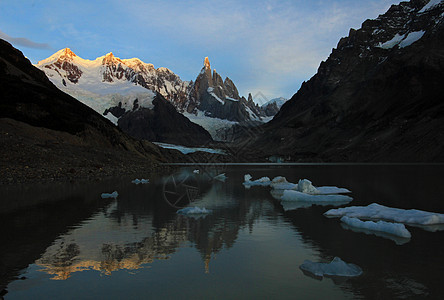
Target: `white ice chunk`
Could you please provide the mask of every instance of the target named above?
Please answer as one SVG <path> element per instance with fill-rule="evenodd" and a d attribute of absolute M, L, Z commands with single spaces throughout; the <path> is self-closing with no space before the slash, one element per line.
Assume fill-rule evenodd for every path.
<path fill-rule="evenodd" d="M 177 214 L 188 215 L 198 215 L 207 214 L 211 213 L 211 210 L 209 210 L 203 207 L 204 208 L 196 207 L 185 207 L 187 208 L 183 208 L 177 211 Z"/>
<path fill-rule="evenodd" d="M 297 191 L 304 193 L 311 194 L 319 194 L 319 192 L 312 184 L 312 182 L 306 179 L 302 179 L 301 181 L 300 179 L 297 185 Z"/>
<path fill-rule="evenodd" d="M 444 214 L 428 212 L 414 209 L 407 210 L 405 209 L 392 208 L 377 204 L 376 202 L 365 207 L 354 206 L 350 207 L 334 209 L 328 211 L 323 215 L 330 217 L 340 217 L 344 216 L 374 220 L 384 220 L 408 224 L 429 225 L 444 224 Z"/>
<path fill-rule="evenodd" d="M 201 172 L 197 169 L 196 169 L 192 172 L 195 174 L 199 174 Z"/>
<path fill-rule="evenodd" d="M 118 193 L 119 192 L 115 191 L 114 192 L 110 194 L 111 193 L 103 193 L 101 194 L 101 198 L 105 199 L 106 198 L 112 198 L 116 199 L 118 197 Z"/>
<path fill-rule="evenodd" d="M 346 263 L 336 256 L 330 263 L 318 263 L 307 260 L 303 261 L 305 262 L 299 267 L 304 271 L 308 272 L 314 275 L 319 277 L 323 277 L 324 275 L 331 276 L 353 277 L 358 276 L 362 274 L 362 270 L 359 266 L 350 263 Z"/>
<path fill-rule="evenodd" d="M 252 181 L 251 182 L 252 177 L 250 174 L 246 174 L 245 176 L 244 174 L 244 181 L 243 185 L 247 188 L 249 188 L 252 186 L 269 186 L 271 182 L 270 178 L 268 177 L 263 177 L 259 179 Z"/>
<path fill-rule="evenodd" d="M 399 44 L 399 47 L 402 48 L 409 46 L 420 39 L 421 39 L 425 32 L 426 31 L 418 31 L 416 32 L 410 32 L 407 36 L 407 37 L 402 40 Z"/>
<path fill-rule="evenodd" d="M 373 231 L 382 232 L 401 237 L 406 238 L 411 238 L 411 233 L 405 228 L 404 224 L 381 221 L 374 222 L 372 221 L 362 221 L 356 218 L 351 218 L 344 215 L 341 219 L 342 222 L 352 227 L 370 230 Z"/>
<path fill-rule="evenodd" d="M 222 181 L 220 182 L 225 182 L 226 178 L 227 180 L 227 175 L 226 177 L 225 173 L 222 173 L 218 175 L 213 178 L 215 180 Z"/>
<path fill-rule="evenodd" d="M 273 179 L 270 185 L 273 189 L 280 190 L 289 190 L 297 188 L 297 184 L 292 183 L 287 181 L 285 177 L 279 176 Z"/>
<path fill-rule="evenodd" d="M 354 199 L 353 198 L 345 195 L 313 195 L 300 192 L 293 190 L 285 190 L 281 198 L 282 201 L 295 201 L 306 202 L 317 203 L 328 202 L 330 203 L 335 202 L 339 202 L 346 203 L 350 202 Z"/>
<path fill-rule="evenodd" d="M 317 191 L 318 189 L 318 194 L 326 195 L 331 194 L 340 194 L 351 193 L 351 191 L 345 188 L 341 188 L 334 186 L 323 186 L 321 187 L 316 187 Z"/>

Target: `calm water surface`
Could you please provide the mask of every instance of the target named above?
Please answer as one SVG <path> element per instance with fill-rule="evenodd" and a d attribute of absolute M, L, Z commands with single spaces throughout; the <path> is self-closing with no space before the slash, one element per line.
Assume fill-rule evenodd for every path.
<path fill-rule="evenodd" d="M 86 185 L 67 185 L 2 191 L 1 209 L 0 288 L 5 299 L 143 299 L 152 298 L 185 299 L 437 299 L 444 297 L 444 231 L 431 231 L 410 227 L 411 240 L 401 242 L 345 229 L 339 220 L 324 217 L 323 213 L 334 206 L 314 206 L 285 211 L 266 188 L 254 187 L 246 191 L 242 184 L 244 174 L 250 173 L 254 178 L 284 176 L 292 183 L 307 177 L 317 186 L 332 185 L 351 189 L 353 200 L 350 205 L 367 205 L 373 202 L 399 208 L 412 208 L 444 213 L 444 166 L 303 165 L 299 166 L 201 166 L 199 174 L 193 174 L 194 167 L 184 167 L 173 174 L 151 178 L 149 184 L 136 186 L 127 178 Z M 355 278 L 315 278 L 302 272 L 299 267 L 304 261 L 329 262 L 335 257 L 360 266 L 364 274 Z M 213 211 L 205 217 L 195 218 L 176 214 L 177 208 L 186 205 L 205 207 Z M 117 200 L 101 199 L 100 193 L 115 191 L 120 194 Z M 215 175 L 224 172 L 228 178 L 225 182 L 210 180 Z M 6 204 L 14 200 L 20 204 Z"/>

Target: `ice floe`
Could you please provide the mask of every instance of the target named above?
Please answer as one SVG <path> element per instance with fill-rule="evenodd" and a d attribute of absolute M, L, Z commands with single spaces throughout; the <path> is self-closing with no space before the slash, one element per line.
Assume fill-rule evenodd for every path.
<path fill-rule="evenodd" d="M 133 179 L 135 180 L 131 181 L 132 183 L 137 185 L 140 184 L 145 184 L 149 183 L 149 179 L 139 179 L 141 180 L 137 179 Z"/>
<path fill-rule="evenodd" d="M 351 191 L 345 188 L 341 188 L 333 186 L 325 186 L 317 187 L 313 186 L 311 181 L 307 179 L 303 179 L 299 180 L 298 184 L 288 182 L 286 178 L 281 176 L 278 176 L 273 179 L 270 185 L 273 189 L 280 190 L 293 190 L 307 194 L 320 195 L 336 194 L 351 193 Z"/>
<path fill-rule="evenodd" d="M 118 197 L 118 193 L 119 192 L 115 191 L 112 193 L 103 193 L 101 194 L 101 198 L 105 199 L 108 198 L 112 198 L 116 199 Z"/>
<path fill-rule="evenodd" d="M 316 201 L 315 202 L 311 201 L 281 201 L 281 206 L 283 207 L 284 211 L 289 211 L 304 208 L 308 208 L 315 205 L 320 206 L 332 206 L 336 207 L 344 205 L 349 203 L 351 201 L 347 200 L 343 200 L 345 201 L 324 201 L 320 202 Z"/>
<path fill-rule="evenodd" d="M 186 215 L 202 215 L 211 213 L 211 210 L 209 210 L 203 207 L 204 208 L 196 207 L 184 207 L 186 208 L 179 209 L 177 212 L 177 214 Z"/>
<path fill-rule="evenodd" d="M 289 190 L 295 188 L 297 188 L 297 184 L 292 183 L 287 181 L 285 177 L 279 176 L 273 179 L 270 184 L 271 187 L 276 190 Z"/>
<path fill-rule="evenodd" d="M 343 216 L 341 219 L 342 222 L 352 227 L 357 228 L 364 229 L 377 232 L 382 232 L 393 235 L 405 238 L 411 238 L 411 234 L 404 225 L 405 224 L 380 221 L 375 222 L 371 221 L 361 221 L 360 219 Z"/>
<path fill-rule="evenodd" d="M 201 172 L 197 169 L 196 169 L 192 172 L 195 174 L 199 174 Z"/>
<path fill-rule="evenodd" d="M 306 259 L 302 265 L 300 265 L 300 269 L 306 272 L 308 272 L 318 277 L 329 276 L 354 277 L 361 275 L 363 271 L 360 267 L 354 264 L 343 262 L 339 257 L 335 257 L 330 263 L 318 263 L 307 260 Z"/>
<path fill-rule="evenodd" d="M 214 177 L 213 179 L 216 180 L 223 182 L 225 182 L 226 178 L 227 180 L 227 175 L 226 177 L 225 173 L 221 173 L 223 174 L 220 174 Z"/>
<path fill-rule="evenodd" d="M 333 194 L 323 195 L 317 194 L 319 195 L 308 194 L 294 190 L 285 190 L 281 198 L 282 201 L 301 201 L 317 203 L 318 202 L 345 202 L 347 203 L 352 201 L 353 199 L 352 197 L 344 195 L 337 195 Z"/>
<path fill-rule="evenodd" d="M 245 176 L 244 174 L 244 181 L 243 185 L 247 188 L 249 188 L 252 186 L 270 186 L 271 181 L 269 177 L 263 177 L 259 179 L 252 181 L 252 177 L 250 174 L 246 174 Z"/>
<path fill-rule="evenodd" d="M 324 215 L 328 217 L 340 217 L 345 216 L 363 219 L 376 220 L 384 220 L 407 224 L 429 225 L 444 224 L 444 214 L 428 212 L 414 209 L 401 209 L 388 207 L 374 203 L 367 206 L 355 206 L 328 210 Z"/>

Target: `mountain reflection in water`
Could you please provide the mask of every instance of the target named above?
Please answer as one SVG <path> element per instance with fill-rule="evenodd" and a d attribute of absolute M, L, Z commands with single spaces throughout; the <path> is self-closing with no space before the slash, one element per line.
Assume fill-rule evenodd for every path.
<path fill-rule="evenodd" d="M 350 204 L 335 203 L 335 205 L 367 205 L 373 202 L 401 208 L 413 208 L 444 213 L 444 207 L 441 202 L 444 188 L 439 184 L 444 173 L 444 166 L 240 166 L 211 170 L 202 168 L 198 175 L 192 171 L 197 167 L 184 168 L 173 174 L 151 177 L 148 185 L 131 185 L 131 179 L 121 179 L 69 189 L 63 187 L 50 193 L 46 190 L 49 202 L 29 205 L 22 209 L 8 210 L 1 215 L 5 225 L 0 228 L 4 243 L 0 249 L 0 290 L 7 292 L 5 299 L 57 297 L 63 292 L 67 298 L 103 297 L 110 298 L 134 297 L 173 298 L 296 298 L 311 299 L 378 298 L 432 298 L 444 292 L 439 280 L 444 264 L 442 257 L 444 231 L 429 232 L 420 228 L 410 227 L 412 239 L 398 244 L 384 238 L 344 229 L 339 220 L 326 218 L 323 213 L 334 206 L 325 202 L 325 206 L 303 203 L 282 206 L 268 188 L 256 187 L 246 190 L 242 184 L 244 175 L 249 172 L 254 178 L 284 176 L 292 183 L 307 177 L 317 185 L 334 185 L 351 189 L 353 200 Z M 299 267 L 306 259 L 315 262 L 328 262 L 337 256 L 346 262 L 358 265 L 364 271 L 361 276 L 354 278 L 325 278 L 320 280 L 302 272 Z M 175 206 L 185 205 L 209 208 L 213 213 L 200 216 L 177 215 Z M 118 190 L 119 196 L 116 200 L 99 198 L 101 193 Z M 228 179 L 224 182 L 211 179 L 223 172 Z"/>

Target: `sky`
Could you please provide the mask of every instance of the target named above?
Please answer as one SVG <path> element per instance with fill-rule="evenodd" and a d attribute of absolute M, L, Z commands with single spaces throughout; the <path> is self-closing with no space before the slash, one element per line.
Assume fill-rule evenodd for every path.
<path fill-rule="evenodd" d="M 321 61 L 326 60 L 340 38 L 348 35 L 350 28 L 358 29 L 366 19 L 372 19 L 385 12 L 392 5 L 401 2 L 392 0 L 345 0 L 279 1 L 275 0 L 235 1 L 231 0 L 217 1 L 188 1 L 110 0 L 106 1 L 80 0 L 75 1 L 53 0 L 0 0 L 0 37 L 10 42 L 34 63 L 46 58 L 59 50 L 67 47 L 83 59 L 93 59 L 111 52 L 122 59 L 136 57 L 147 63 L 152 63 L 156 67 L 167 67 L 184 80 L 194 80 L 202 69 L 204 57 L 208 56 L 211 64 L 223 78 L 228 77 L 234 81 L 241 95 L 252 94 L 257 102 L 277 97 L 290 98 L 299 88 L 303 81 L 309 80 L 316 72 Z"/>

